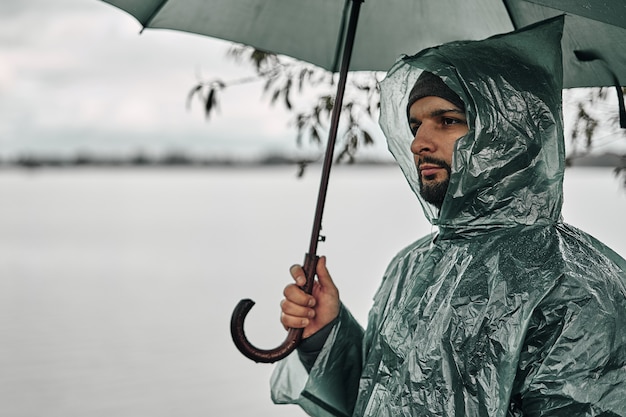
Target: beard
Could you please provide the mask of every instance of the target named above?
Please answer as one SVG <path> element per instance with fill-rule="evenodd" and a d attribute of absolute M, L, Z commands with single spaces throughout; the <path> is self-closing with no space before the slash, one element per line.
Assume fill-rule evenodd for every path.
<path fill-rule="evenodd" d="M 425 184 L 420 174 L 418 177 L 421 197 L 427 202 L 433 205 L 439 209 L 441 209 L 449 184 L 451 172 L 451 168 L 449 164 L 442 160 L 430 157 L 423 157 L 418 164 L 418 170 L 421 163 L 435 164 L 445 169 L 447 173 L 446 178 L 437 182 L 429 181 Z M 427 175 L 426 180 L 431 180 Z"/>

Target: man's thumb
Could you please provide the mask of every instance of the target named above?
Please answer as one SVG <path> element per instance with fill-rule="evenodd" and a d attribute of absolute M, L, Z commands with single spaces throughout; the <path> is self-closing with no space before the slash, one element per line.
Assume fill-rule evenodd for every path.
<path fill-rule="evenodd" d="M 336 287 L 327 268 L 326 263 L 326 256 L 321 256 L 318 261 L 316 271 L 319 283 L 324 287 Z"/>

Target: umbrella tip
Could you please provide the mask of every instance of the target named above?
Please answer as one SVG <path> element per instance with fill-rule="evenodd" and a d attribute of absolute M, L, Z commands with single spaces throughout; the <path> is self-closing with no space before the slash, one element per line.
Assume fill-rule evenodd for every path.
<path fill-rule="evenodd" d="M 606 60 L 593 50 L 575 50 L 574 53 L 577 59 L 582 62 L 600 61 L 612 77 L 614 86 L 617 92 L 618 104 L 618 111 L 620 123 L 620 128 L 626 129 L 626 107 L 623 93 L 620 81 L 614 71 L 609 66 Z"/>

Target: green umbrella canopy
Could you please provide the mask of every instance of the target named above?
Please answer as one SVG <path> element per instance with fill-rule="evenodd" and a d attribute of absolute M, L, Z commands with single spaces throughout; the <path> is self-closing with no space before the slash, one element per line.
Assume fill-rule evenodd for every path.
<path fill-rule="evenodd" d="M 387 71 L 400 55 L 414 53 L 424 48 L 455 40 L 474 40 L 505 32 L 565 13 L 566 19 L 563 41 L 564 59 L 564 88 L 616 85 L 615 76 L 620 84 L 626 83 L 626 53 L 619 49 L 626 38 L 626 2 L 619 0 L 588 1 L 578 0 L 441 0 L 434 1 L 413 0 L 367 0 L 362 4 L 350 67 L 352 71 L 366 70 Z M 248 45 L 267 51 L 290 56 L 316 65 L 331 71 L 338 71 L 340 58 L 346 36 L 347 22 L 352 0 L 103 0 L 133 15 L 146 28 L 173 29 L 210 36 Z M 591 62 L 580 61 L 573 52 L 580 50 L 593 53 Z"/>

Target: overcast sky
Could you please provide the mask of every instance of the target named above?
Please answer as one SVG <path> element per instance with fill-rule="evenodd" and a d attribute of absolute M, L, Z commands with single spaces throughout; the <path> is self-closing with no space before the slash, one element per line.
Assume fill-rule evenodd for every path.
<path fill-rule="evenodd" d="M 292 117 L 279 106 L 271 107 L 262 95 L 260 82 L 230 88 L 222 94 L 219 112 L 206 122 L 199 102 L 195 102 L 190 112 L 186 107 L 187 92 L 197 83 L 199 74 L 204 79 L 219 78 L 227 81 L 252 75 L 251 69 L 237 64 L 225 56 L 230 43 L 197 35 L 165 30 L 147 30 L 139 36 L 141 26 L 130 15 L 99 0 L 1 0 L 0 5 L 0 156 L 32 152 L 58 153 L 93 152 L 117 153 L 184 151 L 210 153 L 247 155 L 275 150 L 296 150 L 295 129 L 288 124 Z M 602 150 L 611 150 L 613 144 L 625 142 L 609 132 L 603 142 Z M 383 139 L 379 138 L 375 154 L 387 156 Z M 614 103 L 607 111 L 617 110 Z"/>
<path fill-rule="evenodd" d="M 251 75 L 252 71 L 226 58 L 229 43 L 192 34 L 161 30 L 147 30 L 139 35 L 141 27 L 130 15 L 99 0 L 2 0 L 0 8 L 0 155 L 30 152 L 153 152 L 177 150 L 209 152 L 216 154 L 233 151 L 244 154 L 275 149 L 295 149 L 295 131 L 289 124 L 290 116 L 279 106 L 273 107 L 262 97 L 261 83 L 232 87 L 223 93 L 219 113 L 206 122 L 199 102 L 194 102 L 190 112 L 186 107 L 187 92 L 197 83 L 199 73 L 204 79 L 217 78 L 230 80 Z"/>

